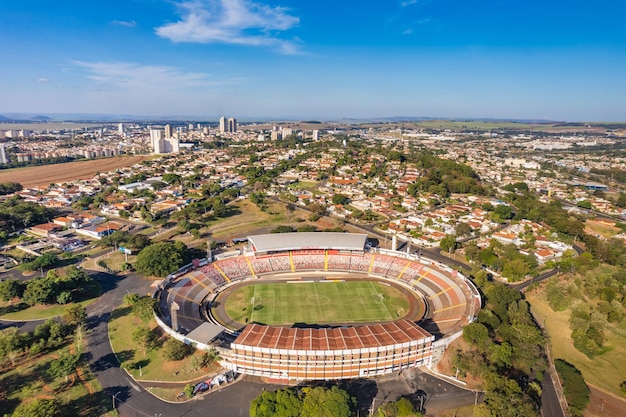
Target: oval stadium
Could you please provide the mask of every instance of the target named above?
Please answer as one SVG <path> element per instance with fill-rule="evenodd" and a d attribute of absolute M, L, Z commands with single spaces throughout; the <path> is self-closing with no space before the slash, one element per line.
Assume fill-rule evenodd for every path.
<path fill-rule="evenodd" d="M 347 379 L 389 374 L 417 366 L 432 366 L 440 359 L 447 346 L 461 334 L 463 326 L 473 321 L 481 306 L 480 294 L 468 279 L 445 265 L 411 254 L 369 247 L 365 234 L 311 232 L 248 236 L 245 249 L 197 261 L 168 276 L 154 294 L 159 300 L 158 323 L 171 336 L 202 349 L 218 348 L 225 367 L 239 373 L 281 380 Z"/>

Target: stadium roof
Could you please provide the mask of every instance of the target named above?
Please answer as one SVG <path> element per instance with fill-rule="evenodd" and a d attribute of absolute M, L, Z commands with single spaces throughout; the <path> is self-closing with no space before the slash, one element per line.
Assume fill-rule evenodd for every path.
<path fill-rule="evenodd" d="M 268 234 L 249 236 L 248 238 L 255 253 L 308 249 L 332 249 L 345 250 L 364 251 L 366 242 L 367 235 L 363 234 L 342 233 L 334 232 L 302 232 L 300 233 L 290 233 Z"/>
<path fill-rule="evenodd" d="M 433 340 L 433 336 L 412 321 L 404 319 L 396 321 L 377 324 L 343 328 L 288 328 L 251 324 L 247 326 L 231 345 L 246 346 L 274 349 L 301 350 L 335 350 L 360 349 L 387 346 L 414 341 L 422 343 L 429 340 Z"/>

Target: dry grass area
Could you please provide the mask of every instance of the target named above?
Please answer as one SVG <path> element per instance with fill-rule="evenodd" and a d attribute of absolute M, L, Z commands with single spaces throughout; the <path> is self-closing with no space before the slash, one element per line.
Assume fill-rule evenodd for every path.
<path fill-rule="evenodd" d="M 605 238 L 610 238 L 622 232 L 620 228 L 601 222 L 589 219 L 585 223 L 585 232 L 592 235 L 599 235 Z"/>
<path fill-rule="evenodd" d="M 19 182 L 24 188 L 37 187 L 46 187 L 52 183 L 61 183 L 81 179 L 87 179 L 92 177 L 99 172 L 104 173 L 118 168 L 130 166 L 149 158 L 149 156 L 144 155 L 142 156 L 123 156 L 90 160 L 40 166 L 28 167 L 5 170 L 0 170 L 0 183 L 9 182 Z"/>
<path fill-rule="evenodd" d="M 626 410 L 626 401 L 619 399 L 620 392 L 619 383 L 626 379 L 626 363 L 623 359 L 626 355 L 626 322 L 622 321 L 619 325 L 611 325 L 606 330 L 607 339 L 606 344 L 609 348 L 608 352 L 591 359 L 573 347 L 569 325 L 570 311 L 554 312 L 546 302 L 545 293 L 540 291 L 533 291 L 525 294 L 535 313 L 545 324 L 550 337 L 550 342 L 554 359 L 561 358 L 575 365 L 581 372 L 586 382 L 600 391 L 604 391 L 621 403 Z"/>

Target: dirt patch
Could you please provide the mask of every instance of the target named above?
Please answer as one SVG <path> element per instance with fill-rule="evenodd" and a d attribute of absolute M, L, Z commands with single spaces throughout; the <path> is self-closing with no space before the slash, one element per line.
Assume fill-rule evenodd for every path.
<path fill-rule="evenodd" d="M 98 172 L 104 173 L 118 168 L 130 166 L 149 158 L 149 156 L 139 156 L 117 157 L 49 165 L 20 168 L 5 170 L 0 170 L 0 183 L 9 182 L 19 182 L 24 188 L 35 187 L 46 187 L 52 183 L 61 183 L 81 179 L 88 179 L 93 177 Z"/>
<path fill-rule="evenodd" d="M 624 410 L 626 410 L 626 399 L 616 397 L 591 385 L 588 386 L 591 390 L 590 403 L 586 410 L 584 411 L 583 416 L 588 417 L 619 417 L 624 415 Z"/>

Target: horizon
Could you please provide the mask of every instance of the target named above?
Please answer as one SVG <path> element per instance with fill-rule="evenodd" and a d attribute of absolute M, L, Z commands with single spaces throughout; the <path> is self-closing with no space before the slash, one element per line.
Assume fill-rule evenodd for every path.
<path fill-rule="evenodd" d="M 5 4 L 0 11 L 2 42 L 0 52 L 11 61 L 0 69 L 0 88 L 7 98 L 0 107 L 0 113 L 130 115 L 139 118 L 217 117 L 230 114 L 241 119 L 287 120 L 310 119 L 323 120 L 400 118 L 527 120 L 582 122 L 626 119 L 626 34 L 621 29 L 620 17 L 626 5 L 601 0 L 591 8 L 581 1 L 529 2 L 515 5 L 492 0 L 477 5 L 457 0 L 398 0 L 383 4 L 374 1 L 316 2 L 229 0 L 114 0 L 101 4 L 72 0 L 52 4 L 46 0 L 27 0 Z"/>

